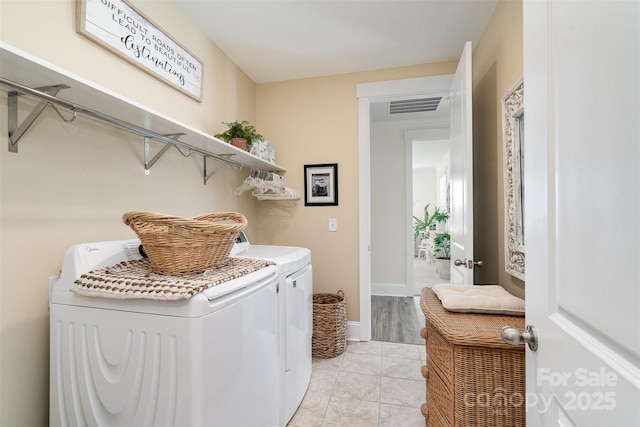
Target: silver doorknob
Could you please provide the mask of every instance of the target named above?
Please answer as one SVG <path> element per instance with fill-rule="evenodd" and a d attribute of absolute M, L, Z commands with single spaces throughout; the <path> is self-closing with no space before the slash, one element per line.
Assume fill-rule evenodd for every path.
<path fill-rule="evenodd" d="M 538 346 L 537 334 L 534 327 L 531 325 L 527 325 L 524 332 L 513 326 L 506 326 L 502 328 L 501 332 L 501 336 L 504 342 L 511 345 L 516 346 L 523 342 L 526 342 L 532 351 L 536 351 Z"/>
<path fill-rule="evenodd" d="M 467 263 L 465 259 L 465 261 L 459 260 L 461 259 L 457 259 L 454 261 L 454 265 L 457 266 L 467 266 Z"/>
<path fill-rule="evenodd" d="M 483 267 L 485 263 L 481 260 L 476 261 L 468 260 L 465 259 L 464 261 L 459 259 L 455 259 L 457 260 L 454 260 L 454 265 L 460 267 L 458 266 L 463 266 L 469 269 L 472 269 L 474 265 L 478 267 Z"/>

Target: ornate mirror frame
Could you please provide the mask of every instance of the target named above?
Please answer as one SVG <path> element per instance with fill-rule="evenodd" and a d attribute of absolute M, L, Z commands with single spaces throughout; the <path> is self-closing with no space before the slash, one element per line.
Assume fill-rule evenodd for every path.
<path fill-rule="evenodd" d="M 524 86 L 523 81 L 521 77 L 506 93 L 502 99 L 503 126 L 504 198 L 505 256 L 505 268 L 506 272 L 520 279 L 525 281 L 525 252 L 523 211 L 523 197 L 524 193 L 523 182 L 524 160 L 523 156 L 524 138 Z"/>

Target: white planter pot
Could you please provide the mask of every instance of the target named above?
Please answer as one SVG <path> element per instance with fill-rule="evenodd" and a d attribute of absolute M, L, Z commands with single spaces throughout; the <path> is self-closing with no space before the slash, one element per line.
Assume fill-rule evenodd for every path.
<path fill-rule="evenodd" d="M 439 259 L 437 258 L 435 259 L 440 280 L 441 279 L 450 279 L 450 260 L 448 259 Z"/>

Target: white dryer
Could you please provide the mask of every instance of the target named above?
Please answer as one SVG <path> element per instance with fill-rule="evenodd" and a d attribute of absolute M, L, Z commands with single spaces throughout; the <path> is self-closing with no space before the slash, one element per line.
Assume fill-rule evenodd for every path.
<path fill-rule="evenodd" d="M 278 269 L 279 285 L 278 299 L 279 309 L 280 389 L 281 402 L 280 425 L 285 427 L 298 408 L 309 385 L 312 369 L 313 292 L 311 254 L 309 249 L 299 247 L 266 245 L 251 245 L 242 232 L 230 254 L 235 257 L 259 258 L 274 261 Z"/>
<path fill-rule="evenodd" d="M 184 301 L 120 300 L 80 296 L 69 290 L 72 283 L 83 273 L 140 257 L 138 240 L 78 244 L 66 252 L 60 278 L 52 284 L 50 299 L 50 425 L 93 425 L 118 426 L 167 425 L 273 426 L 282 425 L 282 385 L 279 330 L 279 300 L 280 274 L 276 266 L 270 266 L 203 291 Z"/>

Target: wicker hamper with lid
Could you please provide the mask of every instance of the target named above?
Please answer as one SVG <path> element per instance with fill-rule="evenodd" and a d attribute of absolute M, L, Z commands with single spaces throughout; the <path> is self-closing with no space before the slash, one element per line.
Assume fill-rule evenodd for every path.
<path fill-rule="evenodd" d="M 423 367 L 422 373 L 426 380 L 426 403 L 420 408 L 429 427 L 443 426 L 464 427 L 486 426 L 505 427 L 524 427 L 526 410 L 525 359 L 524 343 L 514 347 L 507 344 L 501 338 L 500 331 L 503 326 L 511 325 L 524 330 L 524 317 L 486 314 L 454 313 L 446 310 L 435 293 L 429 288 L 424 288 L 421 295 L 421 308 L 426 317 L 426 326 L 421 332 L 421 336 L 426 339 L 427 365 Z"/>
<path fill-rule="evenodd" d="M 123 222 L 134 230 L 140 239 L 145 251 L 149 258 L 152 269 L 155 273 L 168 275 L 177 275 L 198 274 L 222 264 L 227 258 L 239 234 L 247 225 L 247 219 L 242 214 L 231 212 L 216 212 L 197 216 L 190 218 L 161 214 L 159 213 L 134 211 L 125 213 L 123 217 Z"/>
<path fill-rule="evenodd" d="M 336 357 L 343 353 L 346 347 L 347 333 L 347 320 L 345 303 L 343 290 L 339 290 L 336 294 L 326 293 L 318 293 L 313 295 L 313 323 L 312 346 L 312 357 L 324 359 Z"/>

